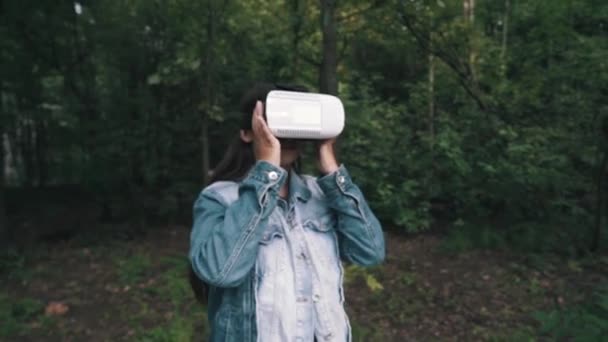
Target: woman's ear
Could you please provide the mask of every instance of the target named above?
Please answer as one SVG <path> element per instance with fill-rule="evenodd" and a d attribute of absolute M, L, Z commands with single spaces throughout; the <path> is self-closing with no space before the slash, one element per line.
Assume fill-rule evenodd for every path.
<path fill-rule="evenodd" d="M 241 140 L 247 143 L 249 143 L 253 141 L 253 131 L 251 130 L 247 130 L 241 129 L 240 132 L 240 136 Z"/>

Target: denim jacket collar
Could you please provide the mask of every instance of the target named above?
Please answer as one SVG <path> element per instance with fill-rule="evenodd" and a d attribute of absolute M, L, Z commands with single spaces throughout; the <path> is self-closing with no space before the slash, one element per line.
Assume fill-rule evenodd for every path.
<path fill-rule="evenodd" d="M 290 196 L 300 199 L 304 202 L 308 201 L 311 196 L 311 192 L 308 188 L 301 176 L 296 173 L 292 168 L 289 173 L 289 186 Z"/>

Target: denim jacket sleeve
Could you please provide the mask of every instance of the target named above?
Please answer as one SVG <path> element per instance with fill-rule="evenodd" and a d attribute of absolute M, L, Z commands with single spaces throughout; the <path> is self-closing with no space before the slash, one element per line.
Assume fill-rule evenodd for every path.
<path fill-rule="evenodd" d="M 189 257 L 194 272 L 203 280 L 209 284 L 218 287 L 235 287 L 241 284 L 254 266 L 258 250 L 258 244 L 261 239 L 270 214 L 276 205 L 279 191 L 287 176 L 287 172 L 283 169 L 264 161 L 258 161 L 252 168 L 244 180 L 238 184 L 238 197 L 229 203 L 226 199 L 213 184 L 202 191 L 193 206 L 193 226 L 190 238 L 190 246 Z"/>
<path fill-rule="evenodd" d="M 369 266 L 381 263 L 385 257 L 385 245 L 383 233 L 380 223 L 369 207 L 359 187 L 354 184 L 344 165 L 340 165 L 339 170 L 317 179 L 317 183 L 324 193 L 328 204 L 337 214 L 337 226 L 341 258 L 363 266 Z"/>

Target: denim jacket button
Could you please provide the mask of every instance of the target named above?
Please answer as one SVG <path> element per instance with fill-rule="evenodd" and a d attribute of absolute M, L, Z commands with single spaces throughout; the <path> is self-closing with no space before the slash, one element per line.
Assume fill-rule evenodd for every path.
<path fill-rule="evenodd" d="M 345 182 L 345 177 L 341 175 L 339 176 L 338 177 L 338 181 L 341 185 L 342 184 Z"/>
<path fill-rule="evenodd" d="M 279 176 L 277 172 L 275 171 L 270 171 L 268 174 L 268 178 L 272 181 L 277 180 Z"/>

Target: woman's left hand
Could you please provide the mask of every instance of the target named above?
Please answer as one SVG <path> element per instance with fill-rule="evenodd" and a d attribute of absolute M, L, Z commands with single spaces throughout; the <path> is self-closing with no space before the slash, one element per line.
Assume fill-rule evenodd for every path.
<path fill-rule="evenodd" d="M 334 146 L 337 138 L 333 138 L 320 141 L 317 146 L 317 163 L 319 170 L 323 174 L 328 174 L 336 171 L 339 167 L 335 154 Z"/>

